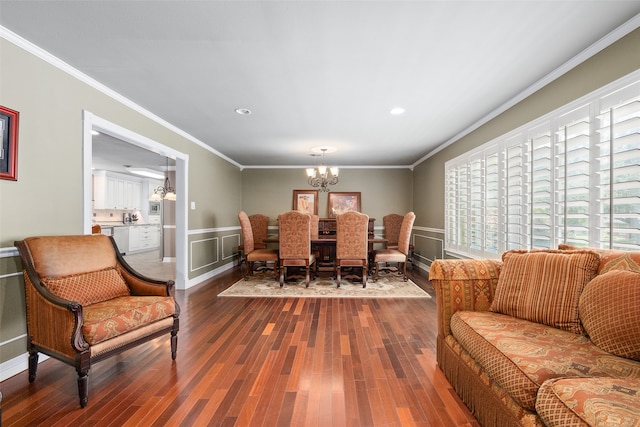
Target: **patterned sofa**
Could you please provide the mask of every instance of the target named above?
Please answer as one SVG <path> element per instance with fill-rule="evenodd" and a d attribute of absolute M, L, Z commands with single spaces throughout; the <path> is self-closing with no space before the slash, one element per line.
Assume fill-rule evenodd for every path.
<path fill-rule="evenodd" d="M 431 264 L 430 277 L 436 293 L 438 323 L 437 346 L 437 363 L 460 397 L 483 426 L 640 426 L 640 253 L 605 250 L 579 250 L 563 244 L 558 250 L 505 252 L 500 260 L 436 260 Z"/>

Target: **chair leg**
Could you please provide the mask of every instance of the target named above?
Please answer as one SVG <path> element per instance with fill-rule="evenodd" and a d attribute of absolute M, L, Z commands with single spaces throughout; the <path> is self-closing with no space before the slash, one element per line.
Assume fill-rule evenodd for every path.
<path fill-rule="evenodd" d="M 407 270 L 407 262 L 406 260 L 403 264 L 404 280 L 405 282 L 408 281 Z"/>
<path fill-rule="evenodd" d="M 311 267 L 307 261 L 306 263 L 306 269 L 305 267 L 306 275 L 305 279 L 306 281 L 306 288 L 308 288 L 310 284 L 310 267 Z"/>
<path fill-rule="evenodd" d="M 340 265 L 336 265 L 337 279 L 337 286 L 339 289 L 341 282 L 341 267 Z"/>
<path fill-rule="evenodd" d="M 366 288 L 367 280 L 368 269 L 366 264 L 364 265 L 363 266 L 363 274 L 362 278 L 363 284 L 363 288 Z"/>
<path fill-rule="evenodd" d="M 39 355 L 37 351 L 30 351 L 29 353 L 28 364 L 28 371 L 29 373 L 28 378 L 30 383 L 33 383 L 35 381 L 38 364 L 38 361 Z"/>
<path fill-rule="evenodd" d="M 280 275 L 279 282 L 281 289 L 284 285 L 284 282 L 285 268 L 283 264 L 281 262 L 280 267 Z"/>
<path fill-rule="evenodd" d="M 377 262 L 374 262 L 373 279 L 374 282 L 377 282 L 378 279 L 379 267 Z"/>
<path fill-rule="evenodd" d="M 77 379 L 78 386 L 79 400 L 81 408 L 85 408 L 88 402 L 88 369 L 80 369 L 76 372 L 78 372 L 78 381 Z"/>
<path fill-rule="evenodd" d="M 172 330 L 171 333 L 171 356 L 172 360 L 175 360 L 177 355 L 177 330 Z M 175 327 L 175 322 L 174 325 Z"/>

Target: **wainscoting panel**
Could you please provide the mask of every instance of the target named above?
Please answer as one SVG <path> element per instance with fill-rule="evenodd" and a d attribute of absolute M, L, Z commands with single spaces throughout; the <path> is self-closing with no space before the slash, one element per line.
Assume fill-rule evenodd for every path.
<path fill-rule="evenodd" d="M 240 244 L 240 234 L 231 234 L 233 235 L 222 236 L 222 259 L 225 260 L 234 257 L 238 255 L 238 247 Z"/>
<path fill-rule="evenodd" d="M 190 241 L 190 249 L 191 259 L 190 272 L 192 272 L 209 267 L 211 267 L 215 264 L 220 261 L 218 245 L 219 239 L 218 237 L 214 237 L 210 238 L 206 238 Z"/>

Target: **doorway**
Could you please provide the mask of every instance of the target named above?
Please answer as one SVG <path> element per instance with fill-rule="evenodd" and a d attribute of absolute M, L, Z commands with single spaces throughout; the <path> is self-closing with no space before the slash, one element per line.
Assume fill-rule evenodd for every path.
<path fill-rule="evenodd" d="M 133 146 L 138 147 L 164 157 L 175 161 L 175 188 L 177 196 L 175 203 L 175 231 L 176 289 L 185 289 L 188 282 L 187 269 L 187 199 L 188 155 L 180 152 L 122 127 L 92 114 L 87 111 L 83 111 L 83 187 L 84 199 L 83 203 L 84 233 L 90 234 L 92 223 L 92 186 L 93 139 L 92 134 L 94 130 L 117 139 Z"/>

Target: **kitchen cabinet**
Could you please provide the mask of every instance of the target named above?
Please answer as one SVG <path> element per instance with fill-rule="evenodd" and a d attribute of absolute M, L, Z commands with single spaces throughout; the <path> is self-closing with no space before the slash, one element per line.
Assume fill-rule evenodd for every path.
<path fill-rule="evenodd" d="M 93 191 L 94 209 L 114 209 L 137 210 L 143 208 L 142 186 L 142 182 L 137 180 L 103 172 L 94 174 L 93 181 L 94 187 Z"/>
<path fill-rule="evenodd" d="M 151 250 L 158 249 L 160 244 L 160 229 L 159 225 L 136 225 L 130 226 L 129 239 L 129 252 Z"/>
<path fill-rule="evenodd" d="M 129 250 L 129 246 L 130 236 L 129 229 L 132 227 L 124 226 L 119 226 L 117 227 L 113 227 L 113 237 L 120 253 L 126 254 Z"/>

